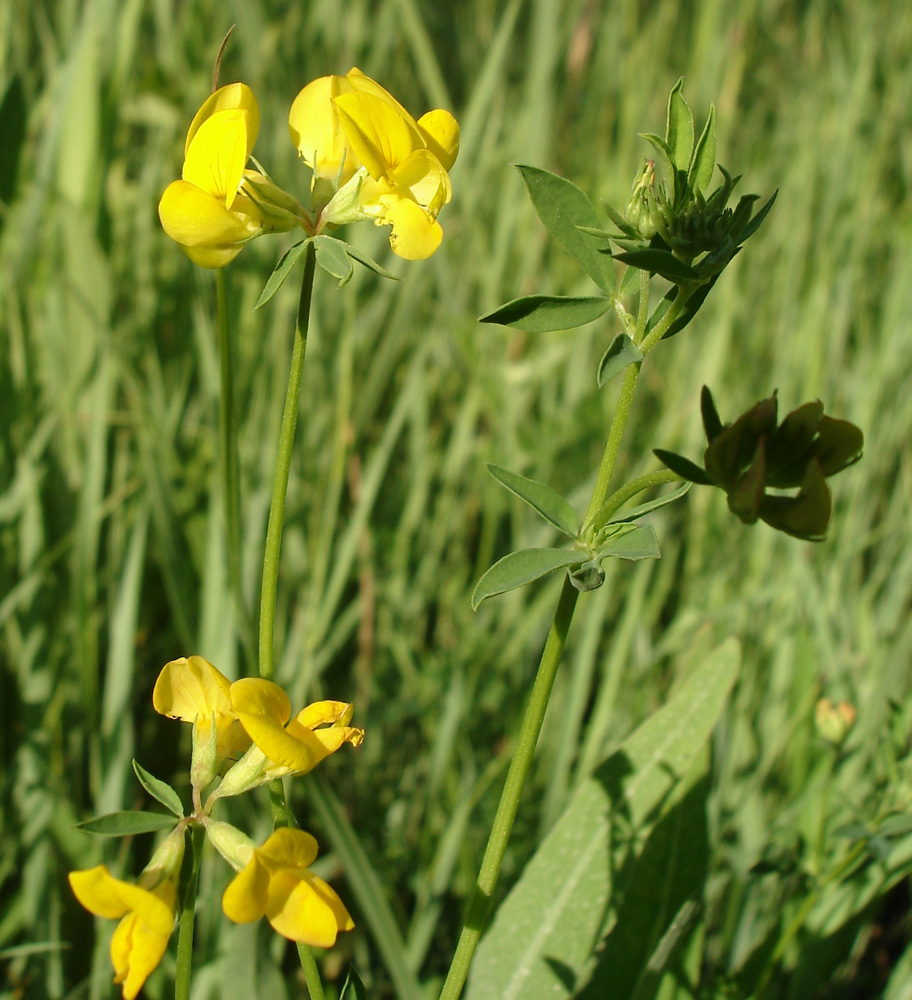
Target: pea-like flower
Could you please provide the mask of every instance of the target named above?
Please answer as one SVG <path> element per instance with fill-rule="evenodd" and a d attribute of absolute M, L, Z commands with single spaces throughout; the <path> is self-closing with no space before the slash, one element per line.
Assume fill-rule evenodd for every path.
<path fill-rule="evenodd" d="M 344 186 L 330 203 L 324 216 L 327 222 L 351 221 L 357 217 L 372 219 L 378 225 L 391 225 L 390 245 L 396 254 L 407 259 L 423 259 L 432 255 L 440 244 L 443 232 L 436 218 L 442 206 L 450 201 L 452 192 L 448 171 L 456 160 L 459 143 L 459 125 L 450 113 L 438 108 L 415 120 L 386 90 L 355 67 L 344 77 L 323 77 L 306 86 L 295 99 L 289 117 L 290 134 L 303 159 L 313 168 L 315 184 L 329 178 L 336 186 L 357 185 L 357 209 L 353 208 Z"/>
<path fill-rule="evenodd" d="M 354 922 L 339 897 L 329 885 L 309 870 L 318 853 L 317 842 L 308 832 L 289 828 L 280 828 L 271 835 L 260 848 L 253 848 L 250 860 L 226 888 L 222 901 L 224 913 L 236 923 L 252 922 L 265 916 L 276 931 L 290 940 L 328 949 L 335 943 L 338 932 L 354 929 Z"/>
<path fill-rule="evenodd" d="M 159 215 L 165 232 L 178 243 L 195 263 L 208 268 L 220 268 L 232 261 L 248 241 L 266 232 L 288 231 L 300 222 L 293 212 L 294 199 L 277 189 L 267 177 L 258 171 L 246 169 L 258 133 L 259 109 L 253 93 L 244 83 L 234 83 L 216 90 L 204 103 L 194 117 L 187 135 L 182 177 L 168 186 L 159 203 Z"/>
<path fill-rule="evenodd" d="M 352 704 L 334 701 L 322 701 L 309 705 L 292 718 L 290 702 L 286 693 L 279 685 L 261 678 L 243 678 L 230 685 L 230 706 L 254 745 L 228 773 L 210 799 L 235 795 L 277 778 L 305 774 L 347 742 L 357 747 L 363 740 L 363 730 L 349 726 L 353 712 Z"/>
<path fill-rule="evenodd" d="M 121 984 L 124 1000 L 134 1000 L 150 973 L 157 967 L 166 949 L 173 929 L 176 906 L 177 885 L 184 847 L 183 829 L 175 831 L 165 839 L 140 877 L 138 885 L 115 878 L 104 864 L 89 869 L 71 872 L 68 877 L 73 892 L 82 906 L 97 916 L 121 920 L 111 940 L 110 953 L 115 972 L 114 983 Z"/>
<path fill-rule="evenodd" d="M 249 748 L 251 741 L 231 706 L 230 695 L 231 681 L 202 656 L 194 655 L 167 662 L 160 673 L 153 690 L 153 707 L 160 714 L 194 724 L 192 775 L 194 787 L 206 787 L 226 759 L 239 757 Z"/>

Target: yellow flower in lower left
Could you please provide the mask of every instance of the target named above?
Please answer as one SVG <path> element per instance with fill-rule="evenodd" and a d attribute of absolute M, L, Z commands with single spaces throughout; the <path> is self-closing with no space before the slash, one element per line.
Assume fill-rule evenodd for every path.
<path fill-rule="evenodd" d="M 115 973 L 114 983 L 121 984 L 124 1000 L 134 1000 L 149 975 L 158 965 L 167 947 L 174 925 L 178 879 L 183 853 L 184 835 L 182 830 L 176 830 L 161 844 L 136 885 L 115 878 L 104 864 L 85 870 L 71 872 L 68 877 L 71 888 L 81 905 L 97 916 L 121 920 L 112 937 L 110 951 Z"/>

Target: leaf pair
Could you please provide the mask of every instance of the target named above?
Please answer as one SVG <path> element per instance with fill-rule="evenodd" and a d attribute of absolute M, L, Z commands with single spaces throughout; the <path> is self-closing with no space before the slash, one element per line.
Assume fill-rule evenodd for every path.
<path fill-rule="evenodd" d="M 152 775 L 133 760 L 133 768 L 139 781 L 150 795 L 166 807 L 171 815 L 138 810 L 116 812 L 93 818 L 77 825 L 77 828 L 96 835 L 120 837 L 152 832 L 164 829 L 169 829 L 175 827 L 175 817 L 179 820 L 184 818 L 183 807 L 177 792 L 168 784 Z"/>

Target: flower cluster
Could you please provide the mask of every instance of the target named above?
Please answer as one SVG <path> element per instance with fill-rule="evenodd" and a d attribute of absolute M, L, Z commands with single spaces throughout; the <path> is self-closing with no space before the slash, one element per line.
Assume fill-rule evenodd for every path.
<path fill-rule="evenodd" d="M 200 655 L 172 660 L 163 667 L 154 687 L 153 706 L 160 714 L 192 724 L 192 754 L 190 775 L 195 810 L 190 817 L 180 816 L 135 885 L 115 878 L 104 865 L 71 873 L 68 879 L 79 902 L 94 915 L 122 920 L 112 939 L 111 954 L 116 983 L 123 984 L 123 998 L 132 1000 L 163 956 L 173 928 L 177 906 L 177 891 L 187 828 L 200 824 L 217 850 L 238 873 L 224 893 L 223 910 L 234 922 L 250 922 L 265 915 L 277 932 L 294 941 L 322 947 L 333 946 L 338 932 L 354 928 L 352 918 L 332 888 L 308 869 L 318 855 L 315 838 L 299 829 L 279 829 L 259 847 L 238 829 L 209 815 L 217 799 L 240 794 L 279 777 L 304 774 L 346 743 L 359 745 L 364 731 L 350 726 L 352 705 L 328 700 L 311 704 L 293 716 L 286 692 L 272 681 L 248 677 L 233 683 Z M 155 778 L 162 802 L 173 809 L 178 795 Z M 202 792 L 218 780 L 203 806 Z"/>
<path fill-rule="evenodd" d="M 277 187 L 261 168 L 248 168 L 259 125 L 259 108 L 250 88 L 239 82 L 217 89 L 199 109 L 188 131 L 181 179 L 170 184 L 162 196 L 158 212 L 164 229 L 199 266 L 221 268 L 234 259 L 248 241 L 265 233 L 287 231 L 299 225 L 311 237 L 327 227 L 365 219 L 391 228 L 390 244 L 395 254 L 410 260 L 429 258 L 441 243 L 442 230 L 436 216 L 453 193 L 448 173 L 458 154 L 459 127 L 451 113 L 438 108 L 416 120 L 386 90 L 355 67 L 345 76 L 324 76 L 305 86 L 293 101 L 289 117 L 290 138 L 312 172 L 312 214 L 308 213 L 294 197 Z"/>

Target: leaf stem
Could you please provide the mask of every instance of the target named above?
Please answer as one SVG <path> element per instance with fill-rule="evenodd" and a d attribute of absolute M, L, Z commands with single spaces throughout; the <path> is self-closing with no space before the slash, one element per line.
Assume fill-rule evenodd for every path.
<path fill-rule="evenodd" d="M 579 594 L 570 581 L 569 577 L 565 577 L 559 601 L 529 699 L 514 752 L 465 921 L 449 971 L 439 1000 L 456 1000 L 462 991 L 473 955 L 487 918 L 503 859 L 550 696 L 551 691 Z"/>
<path fill-rule="evenodd" d="M 237 427 L 235 416 L 233 379 L 234 371 L 234 343 L 228 315 L 225 270 L 221 268 L 216 271 L 218 335 L 220 365 L 219 430 L 220 462 L 226 524 L 229 580 L 242 643 L 249 670 L 255 661 L 255 646 L 252 620 L 244 599 L 241 563 L 240 484 Z"/>
<path fill-rule="evenodd" d="M 261 591 L 259 627 L 259 676 L 272 680 L 274 672 L 275 615 L 279 560 L 283 529 L 286 498 L 297 416 L 315 271 L 315 248 L 311 241 L 305 250 L 303 275 L 288 382 L 280 432 L 274 482 L 266 535 Z"/>
<path fill-rule="evenodd" d="M 669 483 L 682 481 L 682 477 L 667 468 L 650 473 L 644 474 L 625 484 L 609 496 L 593 517 L 591 524 L 596 527 L 601 527 L 627 502 L 639 493 L 649 488 Z M 590 525 L 588 521 L 583 530 Z"/>
<path fill-rule="evenodd" d="M 191 872 L 181 898 L 175 983 L 175 1000 L 190 1000 L 190 977 L 192 961 L 194 924 L 195 920 L 195 905 L 201 857 L 205 831 L 201 825 L 193 825 L 191 833 L 191 849 L 192 853 Z"/>

